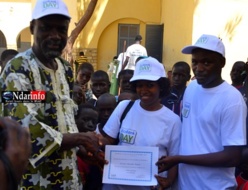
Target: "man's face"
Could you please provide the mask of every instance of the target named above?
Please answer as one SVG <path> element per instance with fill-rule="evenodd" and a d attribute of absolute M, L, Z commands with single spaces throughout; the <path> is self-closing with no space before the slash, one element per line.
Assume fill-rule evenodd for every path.
<path fill-rule="evenodd" d="M 225 59 L 220 55 L 217 53 L 208 50 L 200 49 L 199 48 L 192 51 L 192 69 L 198 84 L 202 85 L 203 88 L 211 88 L 216 86 L 220 84 L 220 81 L 222 81 L 221 76 L 221 71 L 225 64 Z"/>
<path fill-rule="evenodd" d="M 53 59 L 56 57 L 60 56 L 67 42 L 67 36 L 69 24 L 69 19 L 63 16 L 57 15 L 49 15 L 51 16 L 46 16 L 41 18 L 37 20 L 32 21 L 30 26 L 31 32 L 34 36 L 34 40 L 33 49 L 37 55 L 37 57 L 43 60 L 48 60 Z"/>
<path fill-rule="evenodd" d="M 175 66 L 174 68 L 173 66 L 172 75 L 172 81 L 173 87 L 175 87 L 179 89 L 183 88 L 185 87 L 187 82 L 190 78 L 190 74 L 188 73 L 187 69 L 182 66 Z"/>

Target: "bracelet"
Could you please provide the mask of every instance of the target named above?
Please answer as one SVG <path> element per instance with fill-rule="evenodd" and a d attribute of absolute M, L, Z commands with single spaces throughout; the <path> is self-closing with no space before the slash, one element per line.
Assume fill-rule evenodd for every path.
<path fill-rule="evenodd" d="M 0 147 L 0 159 L 2 162 L 4 166 L 6 173 L 8 181 L 9 189 L 10 190 L 17 190 L 18 186 L 18 184 L 16 176 L 13 170 L 12 164 L 11 163 L 9 159 L 3 150 Z"/>

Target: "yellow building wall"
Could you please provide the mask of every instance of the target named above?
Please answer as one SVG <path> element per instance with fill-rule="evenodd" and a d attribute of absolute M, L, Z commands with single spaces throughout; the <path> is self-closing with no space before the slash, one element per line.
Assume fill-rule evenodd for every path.
<path fill-rule="evenodd" d="M 162 9 L 161 22 L 164 23 L 164 29 L 163 52 L 163 63 L 167 71 L 172 69 L 173 64 L 179 61 L 187 61 L 190 65 L 189 57 L 181 53 L 181 49 L 187 44 L 191 44 L 192 39 L 193 23 L 193 17 L 195 5 L 195 0 L 178 0 L 174 1 L 168 0 L 162 0 Z"/>
<path fill-rule="evenodd" d="M 139 24 L 140 26 L 140 33 L 144 38 L 145 36 L 145 23 L 141 22 L 140 20 L 130 19 L 121 19 L 112 23 L 103 31 L 101 36 L 100 36 L 98 45 L 97 47 L 99 51 L 98 52 L 98 63 L 99 63 L 97 68 L 105 71 L 108 69 L 108 65 L 112 60 L 114 56 L 118 56 L 117 54 L 117 50 L 118 28 L 118 24 L 128 23 L 131 24 Z M 142 40 L 142 45 L 146 44 L 145 43 L 145 39 L 143 42 Z"/>
<path fill-rule="evenodd" d="M 97 48 L 97 64 L 96 68 L 101 69 L 106 71 L 109 63 L 116 54 L 117 52 L 118 28 L 118 24 L 122 23 L 131 24 L 140 24 L 140 33 L 143 37 L 143 46 L 145 43 L 145 24 L 160 24 L 161 12 L 161 0 L 99 0 L 97 4 L 94 12 L 91 18 L 81 33 L 79 38 L 74 46 L 75 49 L 93 48 Z M 88 5 L 83 4 L 83 6 L 85 9 Z"/>
<path fill-rule="evenodd" d="M 209 34 L 219 36 L 222 40 L 226 49 L 226 64 L 222 71 L 222 78 L 231 84 L 230 73 L 233 63 L 240 60 L 246 62 L 248 57 L 247 49 L 248 47 L 248 36 L 247 38 L 248 29 L 247 25 L 248 21 L 248 1 L 244 0 L 180 0 L 174 1 L 166 0 L 162 0 L 162 11 L 161 22 L 164 23 L 164 32 L 163 55 L 163 61 L 168 71 L 174 63 L 180 60 L 186 61 L 191 65 L 191 55 L 185 55 L 181 53 L 181 50 L 184 46 L 194 44 L 201 34 Z"/>
<path fill-rule="evenodd" d="M 160 23 L 161 10 L 160 3 L 161 0 L 98 0 L 98 2 L 94 12 L 91 18 L 82 32 L 82 34 L 84 39 L 81 43 L 82 46 L 91 48 L 98 46 L 98 40 L 101 34 L 105 29 L 107 27 L 112 23 L 118 20 L 128 18 L 137 19 L 143 22 L 148 23 L 156 23 L 156 24 Z"/>

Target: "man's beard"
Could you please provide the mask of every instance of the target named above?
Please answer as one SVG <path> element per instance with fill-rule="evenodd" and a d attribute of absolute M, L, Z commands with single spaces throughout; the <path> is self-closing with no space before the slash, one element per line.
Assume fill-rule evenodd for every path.
<path fill-rule="evenodd" d="M 62 53 L 62 51 L 48 50 L 46 50 L 43 52 L 45 57 L 48 59 L 53 59 L 60 56 Z"/>
<path fill-rule="evenodd" d="M 61 55 L 63 50 L 65 46 L 65 43 L 61 41 L 49 40 L 49 42 L 47 41 L 43 43 L 42 47 L 42 51 L 44 55 L 47 59 L 53 59 L 60 56 Z M 58 46 L 58 48 L 51 48 L 48 46 Z"/>

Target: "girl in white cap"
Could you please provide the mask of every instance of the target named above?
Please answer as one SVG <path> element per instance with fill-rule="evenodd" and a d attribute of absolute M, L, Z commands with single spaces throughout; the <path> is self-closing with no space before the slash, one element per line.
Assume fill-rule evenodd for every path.
<path fill-rule="evenodd" d="M 161 104 L 160 105 L 160 100 L 169 90 L 169 81 L 166 77 L 165 70 L 162 64 L 152 57 L 148 57 L 137 62 L 134 74 L 130 81 L 134 88 L 140 99 L 136 100 L 122 122 L 120 127 L 120 119 L 125 109 L 129 103 L 129 100 L 125 100 L 119 103 L 106 124 L 103 129 L 110 144 L 114 144 L 114 143 L 118 137 L 118 146 L 138 146 L 159 147 L 159 156 L 176 155 L 178 152 L 181 121 L 179 117 L 170 110 Z M 176 166 L 167 171 L 169 172 L 158 174 L 161 176 L 156 176 L 159 184 L 163 182 L 163 189 L 172 186 L 177 176 L 177 166 Z M 103 189 L 114 190 L 121 189 L 150 190 L 151 186 L 137 186 L 113 184 L 104 184 Z"/>

